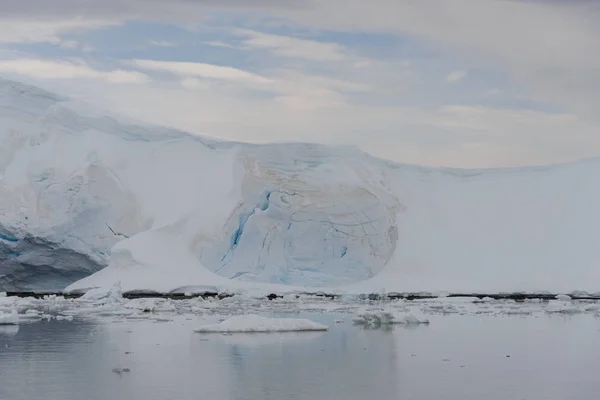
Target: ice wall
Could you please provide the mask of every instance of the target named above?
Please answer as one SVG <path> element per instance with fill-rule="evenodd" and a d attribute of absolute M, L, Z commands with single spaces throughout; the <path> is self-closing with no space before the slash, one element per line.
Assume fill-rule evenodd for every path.
<path fill-rule="evenodd" d="M 226 278 L 309 286 L 321 286 L 360 281 L 372 277 L 381 270 L 393 254 L 397 240 L 396 214 L 399 205 L 381 181 L 380 171 L 367 169 L 354 159 L 365 156 L 359 152 L 346 149 L 342 152 L 317 146 L 291 145 L 264 146 L 244 151 L 245 173 L 241 183 L 242 200 L 225 225 L 224 233 L 216 243 L 202 251 L 200 258 L 209 269 Z"/>

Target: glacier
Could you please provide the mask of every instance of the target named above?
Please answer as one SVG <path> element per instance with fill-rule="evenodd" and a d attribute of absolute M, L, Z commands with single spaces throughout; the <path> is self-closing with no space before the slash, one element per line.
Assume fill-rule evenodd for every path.
<path fill-rule="evenodd" d="M 133 121 L 44 90 L 0 78 L 0 291 L 81 291 L 120 284 L 124 291 L 263 290 L 277 292 L 312 289 L 352 293 L 384 291 L 515 292 L 600 292 L 600 185 L 600 159 L 588 159 L 566 164 L 502 169 L 465 169 L 422 167 L 377 159 L 353 147 L 295 143 L 254 144 L 226 142 Z"/>

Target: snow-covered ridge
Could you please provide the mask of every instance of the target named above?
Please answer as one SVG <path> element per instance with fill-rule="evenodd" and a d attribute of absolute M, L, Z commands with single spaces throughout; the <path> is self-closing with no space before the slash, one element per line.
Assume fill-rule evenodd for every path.
<path fill-rule="evenodd" d="M 120 282 L 124 290 L 150 289 L 163 292 L 223 288 L 243 290 L 271 285 L 265 290 L 282 291 L 301 286 L 356 292 L 391 291 L 544 291 L 567 292 L 577 290 L 600 291 L 599 188 L 600 159 L 546 167 L 479 170 L 432 168 L 397 164 L 377 159 L 354 148 L 304 144 L 256 145 L 224 142 L 163 128 L 127 121 L 36 88 L 0 79 L 0 290 L 59 290 L 69 285 L 69 290 L 81 290 Z"/>

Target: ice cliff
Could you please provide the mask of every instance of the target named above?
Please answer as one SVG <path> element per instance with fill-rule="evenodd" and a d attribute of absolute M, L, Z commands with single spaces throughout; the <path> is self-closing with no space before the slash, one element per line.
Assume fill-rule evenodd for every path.
<path fill-rule="evenodd" d="M 475 291 L 600 290 L 600 247 L 597 243 L 600 231 L 600 159 L 546 167 L 485 170 L 437 169 L 398 164 L 376 159 L 354 148 L 304 144 L 254 145 L 222 142 L 167 129 L 130 122 L 33 87 L 0 79 L 0 290 L 73 290 L 79 290 L 121 282 L 125 290 L 146 289 L 165 291 L 221 286 L 240 287 L 262 284 L 339 288 L 351 291 L 395 290 L 400 291 L 471 290 Z"/>

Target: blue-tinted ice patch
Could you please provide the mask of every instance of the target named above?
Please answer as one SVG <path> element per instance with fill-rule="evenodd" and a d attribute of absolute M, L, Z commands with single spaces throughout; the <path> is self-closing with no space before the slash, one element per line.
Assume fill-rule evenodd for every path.
<path fill-rule="evenodd" d="M 395 214 L 366 191 L 360 191 L 352 197 L 312 192 L 316 200 L 312 202 L 305 192 L 299 195 L 281 188 L 275 190 L 263 190 L 251 201 L 241 206 L 228 222 L 229 231 L 216 246 L 205 250 L 199 255 L 205 267 L 222 276 L 232 278 L 248 275 L 247 279 L 256 281 L 300 285 L 322 286 L 353 282 L 370 278 L 384 266 L 395 248 Z"/>
<path fill-rule="evenodd" d="M 18 238 L 14 237 L 14 236 L 3 233 L 0 232 L 0 240 L 5 240 L 3 241 L 11 242 L 15 243 L 18 242 Z"/>

